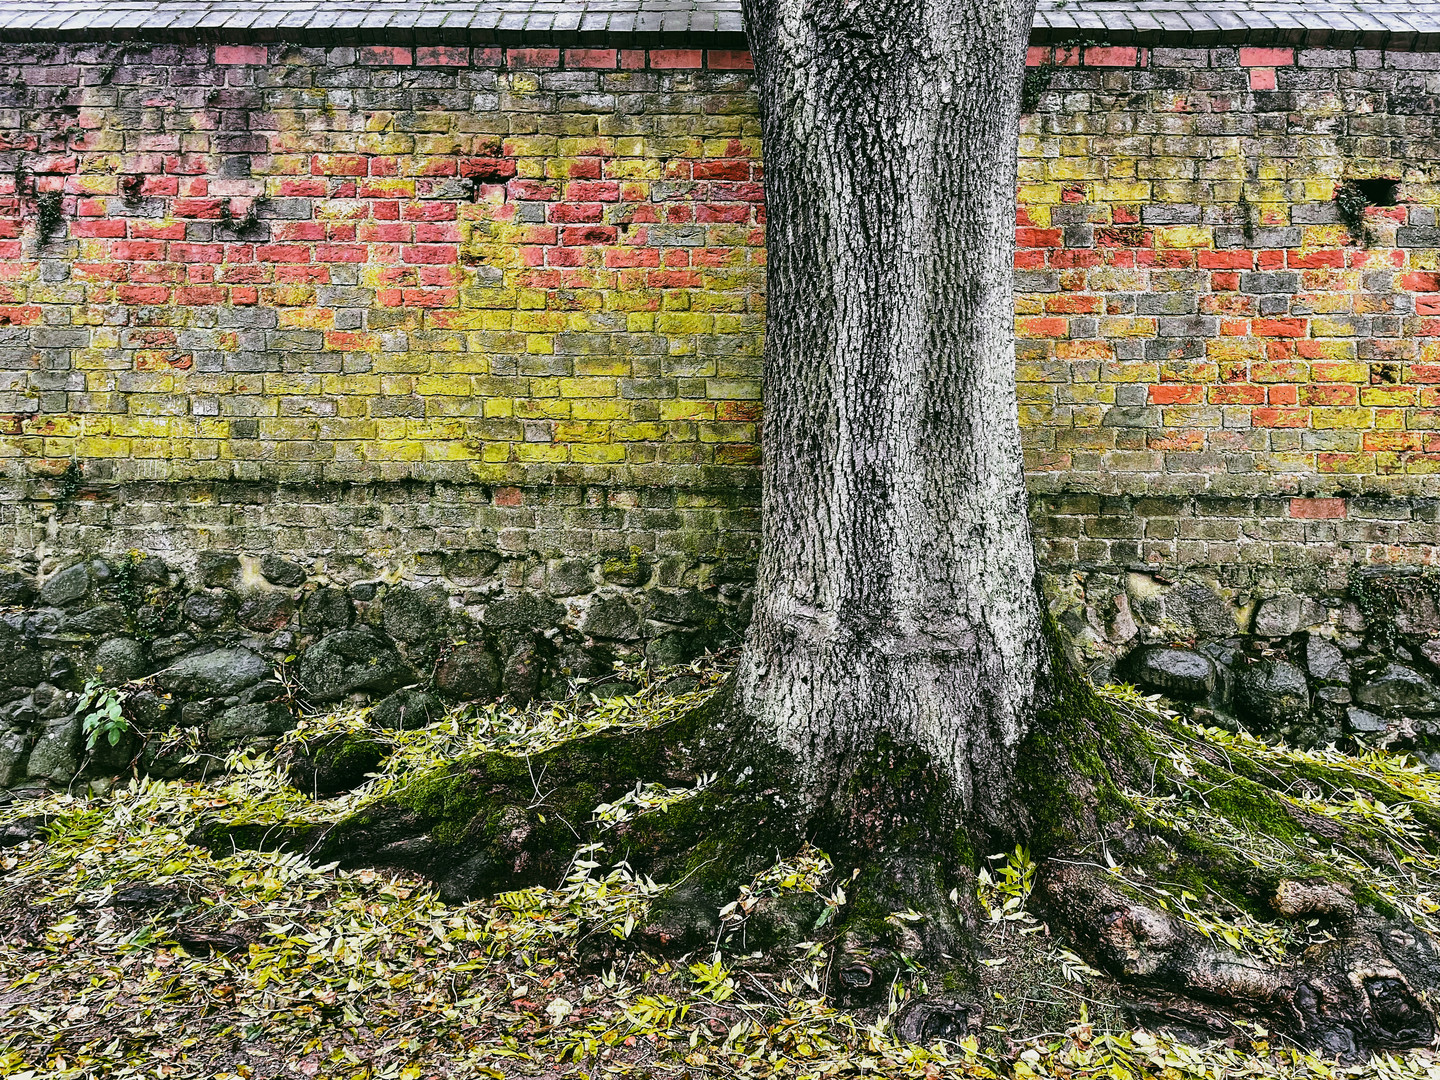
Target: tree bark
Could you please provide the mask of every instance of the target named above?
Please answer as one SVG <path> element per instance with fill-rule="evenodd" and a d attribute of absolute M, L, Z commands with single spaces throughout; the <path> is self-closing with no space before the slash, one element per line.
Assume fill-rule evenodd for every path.
<path fill-rule="evenodd" d="M 817 806 L 831 798 L 880 740 L 924 752 L 941 770 L 973 831 L 998 836 L 1023 832 L 1023 810 L 1014 792 L 1014 753 L 1043 702 L 1046 655 L 1023 481 L 1014 378 L 1012 277 L 1019 97 L 1034 0 L 745 0 L 745 17 L 755 59 L 765 147 L 768 273 L 762 535 L 756 605 L 736 681 L 736 704 L 799 760 L 804 790 Z"/>

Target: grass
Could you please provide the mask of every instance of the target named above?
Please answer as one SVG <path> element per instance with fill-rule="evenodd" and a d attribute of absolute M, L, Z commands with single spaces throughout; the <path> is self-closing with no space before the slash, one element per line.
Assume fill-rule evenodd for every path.
<path fill-rule="evenodd" d="M 972 1077 L 1143 1078 L 1317 1077 L 1440 1078 L 1440 1067 L 1427 1051 L 1346 1069 L 1269 1042 L 1263 1030 L 1205 1048 L 1182 1045 L 1125 1026 L 1111 984 L 1055 939 L 1026 907 L 1034 871 L 1024 849 L 995 856 L 980 883 L 988 950 L 989 1029 L 962 1045 L 907 1046 L 893 1039 L 890 1020 L 905 996 L 925 987 L 922 971 L 876 1014 L 857 1017 L 832 1009 L 821 992 L 826 958 L 818 943 L 805 943 L 785 962 L 769 965 L 731 945 L 672 961 L 639 954 L 596 972 L 581 970 L 575 952 L 583 934 L 627 935 L 661 886 L 618 869 L 604 870 L 579 849 L 563 882 L 457 906 L 441 903 L 425 882 L 311 864 L 299 856 L 247 851 L 213 854 L 186 840 L 206 814 L 260 823 L 333 820 L 441 762 L 483 749 L 529 754 L 585 731 L 662 723 L 712 694 L 725 675 L 720 665 L 699 664 L 677 672 L 625 671 L 616 683 L 580 686 L 568 701 L 531 708 L 463 707 L 419 732 L 368 732 L 392 747 L 382 769 L 359 791 L 315 802 L 285 785 L 280 764 L 287 743 L 368 727 L 363 710 L 310 717 L 270 756 L 233 755 L 222 775 L 205 783 L 131 778 L 103 794 L 61 795 L 0 807 L 0 824 L 43 814 L 43 836 L 0 852 L 0 1078 L 241 1077 L 383 1078 L 552 1076 L 615 1077 Z M 1373 794 L 1340 802 L 1310 788 L 1292 795 L 1406 836 L 1419 867 L 1391 871 L 1379 886 L 1429 925 L 1431 856 L 1414 839 L 1404 799 L 1440 797 L 1440 783 L 1402 759 L 1373 755 L 1354 760 L 1326 752 L 1302 758 L 1356 771 L 1407 793 L 1377 809 Z M 844 904 L 844 890 L 822 853 L 808 849 L 757 878 L 725 913 L 735 926 L 762 897 L 802 889 L 824 898 L 827 922 Z M 1208 908 L 1204 897 L 1176 892 L 1170 899 L 1216 939 L 1263 954 L 1296 946 L 1247 914 Z M 603 821 L 666 811 L 692 789 L 645 786 L 596 812 Z M 1251 758 L 1278 764 L 1298 753 L 1249 741 L 1242 747 Z M 1148 812 L 1178 818 L 1204 809 L 1155 800 Z M 1191 732 L 1218 745 L 1242 737 Z M 1117 699 L 1136 709 L 1152 705 L 1121 692 Z"/>

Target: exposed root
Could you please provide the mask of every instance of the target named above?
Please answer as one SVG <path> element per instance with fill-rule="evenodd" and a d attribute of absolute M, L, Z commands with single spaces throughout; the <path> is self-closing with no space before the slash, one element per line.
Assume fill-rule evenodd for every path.
<path fill-rule="evenodd" d="M 1174 1029 L 1212 1037 L 1240 1018 L 1254 1019 L 1299 1043 L 1342 1057 L 1429 1045 L 1438 1030 L 1428 994 L 1440 986 L 1440 954 L 1428 929 L 1429 888 L 1439 872 L 1433 799 L 1393 814 L 1389 803 L 1420 797 L 1421 774 L 1402 765 L 1285 750 L 1216 732 L 1200 733 L 1123 695 L 1095 693 L 1077 681 L 1069 686 L 1061 710 L 1075 725 L 1065 734 L 1050 733 L 1052 785 L 1049 798 L 1063 810 L 1035 840 L 1048 856 L 1039 869 L 1038 911 L 1103 969 L 1132 989 L 1142 1008 Z M 1114 755 L 1115 746 L 1145 749 L 1130 760 Z M 1081 821 L 1062 812 L 1070 805 L 1085 808 Z M 1108 751 L 1103 773 L 1095 766 Z"/>
<path fill-rule="evenodd" d="M 1030 817 L 1015 829 L 1039 860 L 1031 909 L 1130 995 L 1133 1015 L 1191 1038 L 1235 1035 L 1246 1021 L 1341 1057 L 1430 1044 L 1438 1031 L 1429 995 L 1440 988 L 1440 903 L 1440 779 L 1387 758 L 1287 751 L 1241 737 L 1190 729 L 1131 694 L 1101 693 L 1067 673 L 1022 753 L 1022 789 Z M 829 950 L 827 991 L 844 1006 L 871 1010 L 888 1000 L 896 983 L 925 983 L 933 993 L 911 996 L 894 1020 L 903 1036 L 920 1042 L 962 1038 L 983 1026 L 987 933 L 978 912 L 976 875 L 996 837 L 970 837 L 941 778 L 923 754 L 883 741 L 819 807 L 801 805 L 787 756 L 731 714 L 723 693 L 698 710 L 656 727 L 595 733 L 528 756 L 481 753 L 415 779 L 331 826 L 283 833 L 254 826 L 210 829 L 211 843 L 285 845 L 343 865 L 399 867 L 435 879 L 448 900 L 563 881 L 578 851 L 601 866 L 619 865 L 663 884 L 626 941 L 602 927 L 580 939 L 581 961 L 605 967 L 626 947 L 674 953 L 729 947 L 783 958 L 809 942 Z M 764 873 L 809 844 L 829 856 L 832 892 L 760 889 Z"/>

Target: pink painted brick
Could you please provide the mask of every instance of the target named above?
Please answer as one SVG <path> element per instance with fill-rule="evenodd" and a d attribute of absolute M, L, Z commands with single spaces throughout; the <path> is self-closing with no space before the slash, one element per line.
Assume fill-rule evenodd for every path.
<path fill-rule="evenodd" d="M 633 70 L 644 69 L 646 62 L 646 54 L 643 50 L 622 50 L 620 54 L 620 68 L 626 70 Z"/>
<path fill-rule="evenodd" d="M 215 63 L 229 65 L 236 64 L 265 64 L 267 60 L 267 48 L 262 45 L 250 45 L 232 46 L 221 45 L 215 47 Z"/>
<path fill-rule="evenodd" d="M 683 69 L 704 67 L 702 50 L 670 49 L 652 49 L 649 53 L 649 64 L 652 69 Z"/>
<path fill-rule="evenodd" d="M 1135 47 L 1113 46 L 1087 47 L 1084 52 L 1084 63 L 1091 66 L 1105 66 L 1128 67 L 1143 66 L 1145 59 L 1144 50 Z"/>
<path fill-rule="evenodd" d="M 617 52 L 613 49 L 567 49 L 565 53 L 565 67 L 570 68 L 597 69 L 615 69 L 617 61 Z"/>
<path fill-rule="evenodd" d="M 1290 517 L 1298 519 L 1341 519 L 1346 517 L 1346 500 L 1342 498 L 1291 498 L 1289 505 Z"/>
<path fill-rule="evenodd" d="M 753 58 L 750 52 L 745 50 L 708 50 L 706 54 L 706 64 L 710 69 L 721 70 L 751 70 L 754 66 Z"/>
<path fill-rule="evenodd" d="M 465 47 L 449 46 L 430 46 L 416 48 L 416 64 L 423 66 L 437 66 L 460 67 L 468 66 L 470 62 L 469 49 Z"/>
<path fill-rule="evenodd" d="M 1272 68 L 1253 68 L 1250 72 L 1250 89 L 1260 91 L 1273 90 L 1277 88 L 1276 71 Z"/>
<path fill-rule="evenodd" d="M 500 47 L 488 47 L 486 48 L 474 48 L 472 54 L 472 65 L 478 67 L 503 67 L 505 62 L 504 49 Z"/>
<path fill-rule="evenodd" d="M 556 68 L 560 66 L 561 54 L 560 49 L 528 48 L 509 48 L 507 52 L 507 63 L 512 68 Z"/>
<path fill-rule="evenodd" d="M 358 62 L 363 65 L 382 66 L 409 66 L 412 62 L 412 50 L 407 47 L 381 46 L 367 46 L 360 49 L 358 53 Z"/>
<path fill-rule="evenodd" d="M 1294 64 L 1294 50 L 1290 48 L 1282 48 L 1251 47 L 1239 49 L 1239 62 L 1242 67 L 1264 67 L 1289 66 Z"/>
<path fill-rule="evenodd" d="M 1050 58 L 1051 54 L 1051 49 L 1047 46 L 1030 46 L 1027 50 L 1026 65 L 1032 67 L 1036 67 L 1047 62 Z"/>

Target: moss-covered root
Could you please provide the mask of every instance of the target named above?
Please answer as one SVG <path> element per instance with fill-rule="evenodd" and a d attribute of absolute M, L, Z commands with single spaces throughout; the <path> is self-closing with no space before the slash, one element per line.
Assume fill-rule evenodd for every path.
<path fill-rule="evenodd" d="M 345 867 L 378 866 L 411 872 L 436 881 L 444 898 L 454 901 L 537 884 L 558 884 L 576 851 L 595 831 L 594 811 L 599 804 L 616 801 L 639 782 L 692 783 L 687 745 L 695 726 L 684 720 L 664 727 L 636 732 L 598 733 L 527 757 L 482 752 L 422 774 L 397 791 L 375 799 L 333 825 L 290 828 L 209 822 L 196 831 L 196 841 L 212 848 L 259 847 L 301 851 L 319 861 L 334 861 Z"/>
<path fill-rule="evenodd" d="M 599 827 L 593 816 L 598 805 L 615 802 L 642 782 L 693 783 L 685 748 L 688 730 L 676 724 L 665 729 L 597 734 L 566 743 L 539 754 L 518 757 L 495 753 L 473 755 L 419 777 L 398 791 L 369 803 L 331 828 L 311 851 L 314 857 L 346 866 L 387 866 L 411 871 L 436 881 L 444 898 L 457 900 L 538 884 L 558 885 L 578 846 L 594 839 Z"/>
<path fill-rule="evenodd" d="M 1331 882 L 1284 881 L 1277 886 L 1273 902 L 1277 916 L 1321 920 L 1332 938 L 1282 963 L 1243 954 L 1211 940 L 1174 913 L 1159 908 L 1098 867 L 1054 859 L 1044 867 L 1039 887 L 1047 916 L 1083 943 L 1103 969 L 1149 996 L 1139 1011 L 1212 1035 L 1228 1030 L 1236 1018 L 1253 1018 L 1303 1044 L 1346 1059 L 1373 1052 L 1429 1045 L 1436 1033 L 1435 1017 L 1422 991 L 1440 984 L 1440 958 L 1428 937 L 1389 919 L 1363 912 L 1343 887 Z"/>
<path fill-rule="evenodd" d="M 1049 706 L 1042 710 L 1017 753 L 1017 781 L 1027 819 L 1017 824 L 1017 838 L 1024 839 L 1036 854 L 1068 850 L 1107 838 L 1124 829 L 1134 807 L 1126 791 L 1145 787 L 1161 755 L 1154 738 L 1141 719 L 1116 707 L 1070 666 L 1058 644 L 1054 644 Z"/>

